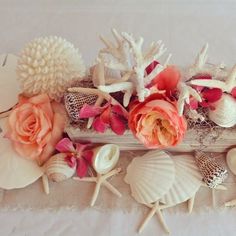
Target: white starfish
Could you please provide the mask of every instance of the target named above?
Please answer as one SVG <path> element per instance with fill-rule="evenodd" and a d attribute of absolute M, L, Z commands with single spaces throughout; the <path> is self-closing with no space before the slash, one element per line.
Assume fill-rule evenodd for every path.
<path fill-rule="evenodd" d="M 235 86 L 236 88 L 236 64 L 232 69 L 232 70 L 228 76 L 225 81 L 216 80 L 214 79 L 210 80 L 200 79 L 192 80 L 189 82 L 193 85 L 204 86 L 204 87 L 217 88 L 221 89 L 224 92 L 231 93 L 232 90 Z"/>
<path fill-rule="evenodd" d="M 160 202 L 158 201 L 152 204 L 144 204 L 151 209 L 149 213 L 144 219 L 138 230 L 139 233 L 141 233 L 144 229 L 148 223 L 151 218 L 156 214 L 157 214 L 160 222 L 164 229 L 167 233 L 170 233 L 170 231 L 166 223 L 165 222 L 161 210 L 169 208 L 174 206 L 172 205 L 160 204 Z M 191 213 L 193 209 L 195 197 L 196 193 L 193 197 L 187 200 L 188 208 L 189 213 Z M 227 190 L 227 188 L 226 187 L 222 185 L 218 185 L 215 189 L 220 190 Z M 201 187 L 205 187 L 209 188 L 203 181 Z M 236 205 L 236 202 L 235 203 Z"/>
<path fill-rule="evenodd" d="M 117 174 L 121 172 L 121 168 L 116 168 L 107 173 L 103 175 L 98 173 L 96 177 L 83 177 L 85 178 L 74 177 L 73 179 L 78 181 L 85 182 L 95 182 L 96 184 L 92 198 L 90 204 L 90 206 L 94 206 L 95 203 L 99 193 L 101 186 L 103 185 L 108 189 L 114 194 L 120 197 L 122 196 L 120 192 L 113 186 L 107 181 L 108 178 Z"/>

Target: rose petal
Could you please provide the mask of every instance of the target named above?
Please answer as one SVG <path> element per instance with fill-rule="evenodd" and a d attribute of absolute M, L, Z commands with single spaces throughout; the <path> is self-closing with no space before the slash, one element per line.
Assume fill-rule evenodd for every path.
<path fill-rule="evenodd" d="M 64 138 L 58 142 L 55 147 L 57 151 L 58 151 L 62 153 L 69 153 L 67 152 L 74 153 L 76 151 L 71 140 L 68 138 Z"/>
<path fill-rule="evenodd" d="M 168 66 L 161 72 L 152 80 L 152 85 L 154 85 L 156 86 L 158 90 L 164 90 L 166 91 L 166 95 L 169 96 L 173 91 L 177 89 L 177 85 L 179 82 L 181 78 L 180 72 L 179 71 L 176 67 L 172 66 Z"/>
<path fill-rule="evenodd" d="M 88 168 L 88 164 L 86 162 L 83 158 L 79 158 L 78 160 L 77 158 L 77 171 L 76 169 L 77 175 L 81 178 L 83 178 L 87 173 Z"/>
<path fill-rule="evenodd" d="M 54 113 L 53 125 L 51 133 L 51 137 L 50 141 L 48 141 L 46 146 L 45 146 L 41 155 L 39 156 L 38 161 L 40 165 L 44 164 L 49 158 L 53 153 L 55 151 L 55 147 L 56 145 L 62 137 L 62 136 L 65 126 L 67 120 L 67 116 L 64 105 L 59 103 L 54 102 L 53 104 L 52 102 L 52 106 Z"/>

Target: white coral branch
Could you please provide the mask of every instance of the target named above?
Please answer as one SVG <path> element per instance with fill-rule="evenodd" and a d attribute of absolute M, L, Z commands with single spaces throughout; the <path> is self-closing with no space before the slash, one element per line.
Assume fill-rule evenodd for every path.
<path fill-rule="evenodd" d="M 202 100 L 201 96 L 200 96 L 196 90 L 186 84 L 182 82 L 181 81 L 178 85 L 179 92 L 180 92 L 177 104 L 178 112 L 181 117 L 183 114 L 185 103 L 188 104 L 189 104 L 191 96 L 195 98 L 197 101 L 201 102 Z"/>
<path fill-rule="evenodd" d="M 203 48 L 202 48 L 200 52 L 197 56 L 194 64 L 194 67 L 198 68 L 202 68 L 206 63 L 208 57 L 207 50 L 208 52 L 208 47 L 209 47 L 208 43 L 206 43 Z"/>

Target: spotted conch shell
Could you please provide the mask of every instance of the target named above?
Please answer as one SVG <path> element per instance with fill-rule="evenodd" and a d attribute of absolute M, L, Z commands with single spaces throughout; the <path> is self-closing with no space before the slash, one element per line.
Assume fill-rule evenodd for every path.
<path fill-rule="evenodd" d="M 214 104 L 215 109 L 213 110 L 209 110 L 209 114 L 208 115 L 210 120 L 211 120 L 218 125 L 226 128 L 233 127 L 236 123 L 236 101 L 232 96 L 227 94 L 223 94 L 220 100 L 215 103 Z"/>

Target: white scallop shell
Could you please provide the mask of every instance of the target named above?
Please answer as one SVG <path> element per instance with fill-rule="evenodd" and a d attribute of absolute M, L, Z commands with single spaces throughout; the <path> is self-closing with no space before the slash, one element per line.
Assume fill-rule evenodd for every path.
<path fill-rule="evenodd" d="M 46 163 L 45 166 L 45 172 L 49 179 L 55 182 L 60 182 L 70 178 L 75 174 L 76 166 L 73 168 L 70 167 L 65 160 L 65 158 L 67 154 L 63 153 L 58 153 L 50 158 Z"/>
<path fill-rule="evenodd" d="M 236 101 L 232 96 L 227 94 L 223 94 L 220 100 L 215 103 L 214 102 L 215 109 L 213 110 L 210 109 L 208 115 L 210 120 L 211 120 L 218 125 L 222 127 L 227 127 L 225 128 L 233 127 L 236 123 Z"/>
<path fill-rule="evenodd" d="M 119 147 L 117 145 L 111 144 L 107 144 L 93 150 L 93 166 L 97 173 L 102 174 L 108 173 L 111 170 L 115 167 L 119 159 L 120 153 Z"/>
<path fill-rule="evenodd" d="M 236 175 L 236 148 L 234 148 L 230 149 L 227 153 L 226 158 L 227 164 L 229 168 L 234 175 Z"/>
<path fill-rule="evenodd" d="M 173 160 L 171 159 L 169 155 L 162 151 L 154 150 L 156 151 L 151 151 L 147 153 L 141 157 L 134 158 L 127 168 L 127 173 L 124 179 L 126 183 L 130 184 L 131 192 L 136 201 L 143 204 L 147 204 L 155 202 L 163 196 L 169 190 L 172 185 L 174 181 L 175 175 L 175 169 Z"/>
<path fill-rule="evenodd" d="M 161 202 L 166 204 L 170 206 L 173 206 L 183 202 L 189 199 L 194 196 L 199 189 L 202 184 L 202 177 L 197 166 L 193 156 L 185 154 L 186 155 L 181 155 L 171 157 L 174 161 L 175 167 L 175 179 L 173 184 L 167 193 L 162 197 Z"/>
<path fill-rule="evenodd" d="M 32 161 L 21 157 L 12 149 L 11 143 L 8 139 L 3 137 L 6 130 L 5 129 L 6 118 L 4 119 L 0 119 L 0 125 L 2 130 L 3 130 L 0 134 L 0 188 L 7 189 L 12 189 L 23 188 L 31 184 L 43 175 L 43 169 L 39 167 L 36 161 Z"/>

